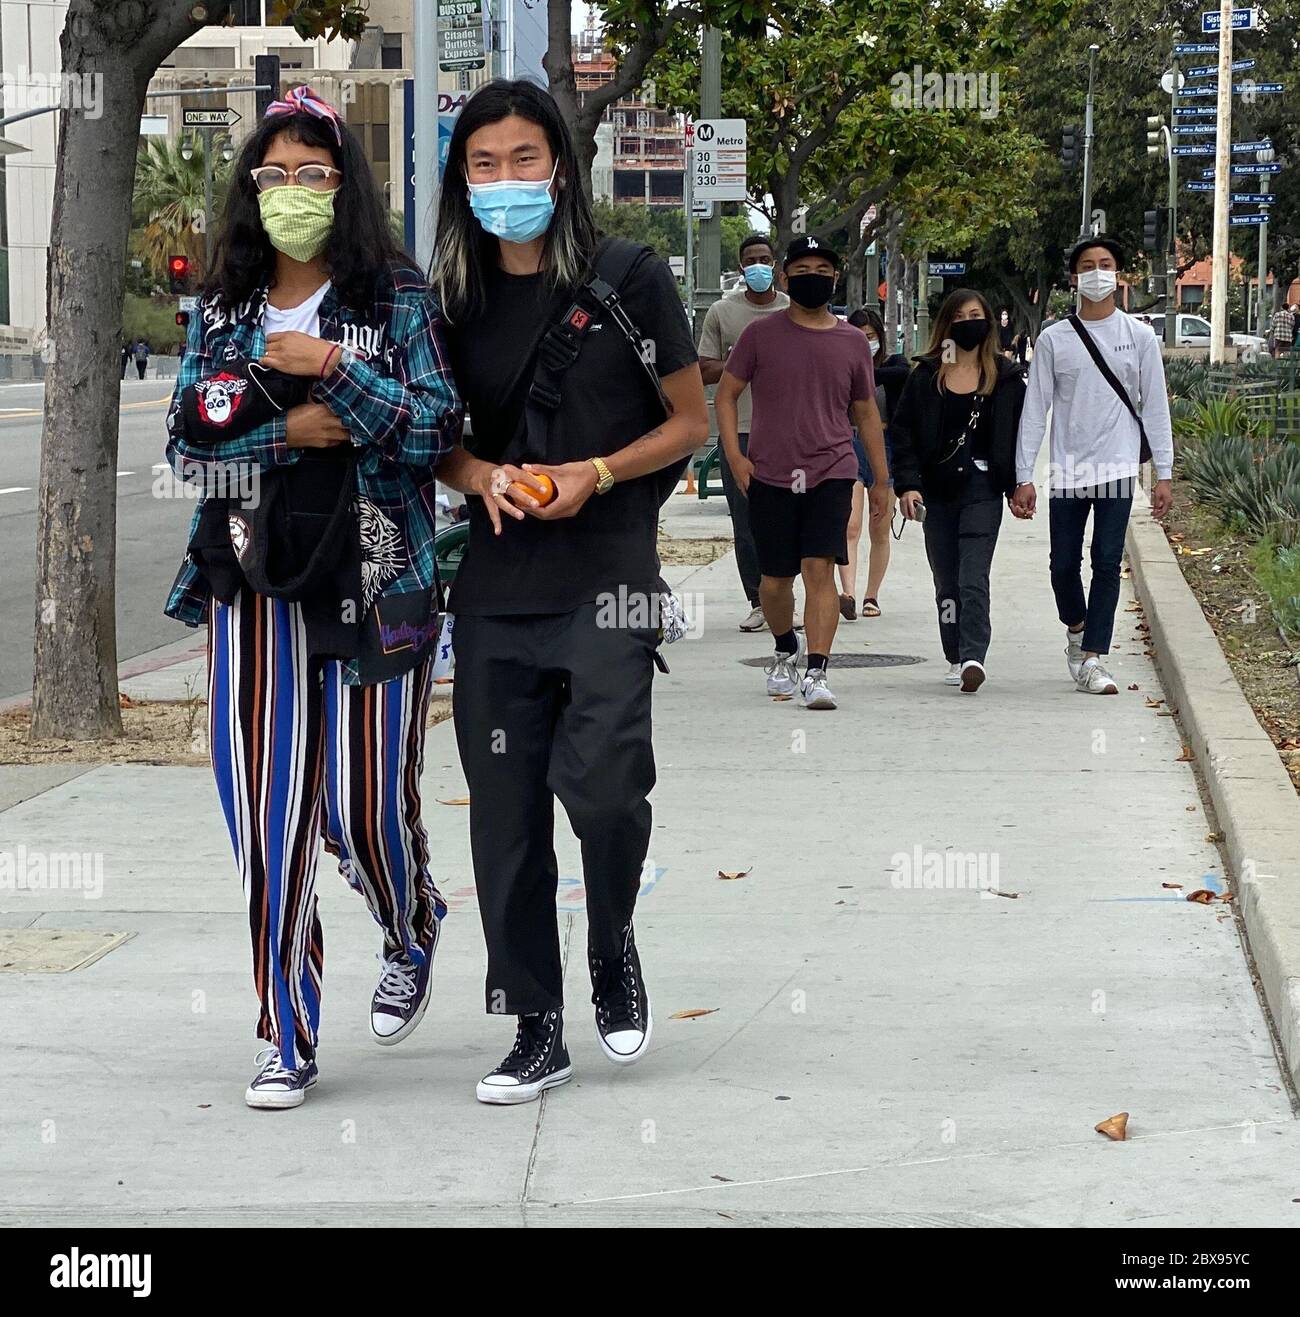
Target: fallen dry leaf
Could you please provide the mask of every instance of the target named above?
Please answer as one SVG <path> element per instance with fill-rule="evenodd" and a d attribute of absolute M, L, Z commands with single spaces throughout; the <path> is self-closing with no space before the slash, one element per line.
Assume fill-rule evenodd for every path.
<path fill-rule="evenodd" d="M 1212 903 L 1215 899 L 1215 894 L 1207 889 L 1198 889 L 1187 894 L 1185 899 L 1189 902 L 1208 905 Z"/>
<path fill-rule="evenodd" d="M 1182 748 L 1182 752 L 1175 762 L 1190 762 L 1195 760 L 1195 755 L 1190 746 L 1184 745 Z"/>
<path fill-rule="evenodd" d="M 749 875 L 752 871 L 752 865 L 751 868 L 741 871 L 727 871 L 719 870 L 717 874 L 718 878 L 724 880 L 734 880 L 743 878 Z"/>
<path fill-rule="evenodd" d="M 468 806 L 470 803 L 470 797 L 463 797 L 444 800 L 439 799 L 438 803 L 451 806 Z"/>
<path fill-rule="evenodd" d="M 1233 893 L 1229 892 L 1223 892 L 1219 898 L 1222 903 L 1230 903 L 1235 899 Z"/>
<path fill-rule="evenodd" d="M 1137 691 L 1140 689 L 1138 683 L 1131 683 L 1128 687 L 1128 691 Z"/>
<path fill-rule="evenodd" d="M 730 1177 L 726 1177 L 718 1174 L 714 1174 L 709 1177 L 719 1182 L 729 1183 L 734 1181 Z"/>
<path fill-rule="evenodd" d="M 1197 806 L 1193 805 L 1189 805 L 1185 807 L 1186 812 L 1195 812 Z"/>
<path fill-rule="evenodd" d="M 1183 885 L 1178 883 L 1162 882 L 1161 886 L 1166 889 L 1181 890 Z"/>
<path fill-rule="evenodd" d="M 1095 1125 L 1095 1131 L 1103 1134 L 1114 1141 L 1126 1141 L 1129 1112 L 1121 1112 Z"/>
<path fill-rule="evenodd" d="M 791 700 L 794 696 L 787 694 L 781 694 L 770 697 L 773 702 L 783 702 Z"/>
<path fill-rule="evenodd" d="M 1146 707 L 1153 708 L 1157 708 L 1162 705 L 1164 701 L 1159 698 L 1148 696 L 1145 700 Z"/>
<path fill-rule="evenodd" d="M 1206 834 L 1205 841 L 1212 843 L 1216 843 L 1223 840 L 1223 833 L 1215 831 L 1213 831 Z"/>
<path fill-rule="evenodd" d="M 1019 899 L 1020 892 L 1013 892 L 1003 891 L 996 889 L 989 889 L 993 895 L 1010 899 Z"/>
<path fill-rule="evenodd" d="M 1172 710 L 1163 710 L 1158 713 L 1157 716 L 1166 717 L 1175 717 L 1178 711 L 1174 709 Z"/>
<path fill-rule="evenodd" d="M 677 1020 L 693 1019 L 708 1015 L 717 1012 L 718 1008 L 697 1008 L 675 1012 L 668 1018 Z"/>
<path fill-rule="evenodd" d="M 134 707 L 135 701 L 129 695 L 124 692 L 119 692 L 119 708 L 126 708 Z"/>

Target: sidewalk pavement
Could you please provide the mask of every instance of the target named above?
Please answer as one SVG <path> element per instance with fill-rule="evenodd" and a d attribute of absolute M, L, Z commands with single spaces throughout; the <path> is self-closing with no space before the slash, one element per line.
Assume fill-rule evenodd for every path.
<path fill-rule="evenodd" d="M 512 1022 L 482 1015 L 483 953 L 462 808 L 437 803 L 466 795 L 449 722 L 430 732 L 423 785 L 438 881 L 450 904 L 428 1016 L 408 1042 L 382 1050 L 366 1036 L 379 939 L 360 901 L 324 861 L 320 881 L 327 950 L 320 1083 L 297 1112 L 251 1113 L 241 1100 L 256 1048 L 245 914 L 209 774 L 203 769 L 100 766 L 0 811 L 0 846 L 103 853 L 104 894 L 0 892 L 0 926 L 131 932 L 131 939 L 72 974 L 0 974 L 7 1100 L 0 1121 L 1 1224 L 984 1225 L 1289 1225 L 1299 1220 L 1296 1117 L 1230 905 L 1188 904 L 1185 890 L 1224 887 L 1223 868 L 1176 723 L 1145 703 L 1161 694 L 1128 612 L 1120 614 L 1113 667 L 1122 689 L 1118 698 L 1082 697 L 1069 686 L 1046 573 L 1046 524 L 1007 520 L 994 567 L 994 637 L 987 684 L 976 698 L 944 686 L 921 535 L 907 528 L 882 594 L 883 618 L 842 626 L 831 673 L 841 709 L 817 714 L 765 698 L 761 667 L 771 639 L 735 630 L 744 609 L 732 558 L 667 573 L 703 618 L 703 634 L 669 649 L 670 676 L 658 679 L 655 832 L 636 926 L 656 1022 L 651 1055 L 630 1071 L 612 1068 L 596 1049 L 585 985 L 583 896 L 576 843 L 561 820 L 558 847 L 575 1081 L 529 1107 L 488 1109 L 474 1101 L 473 1084 L 511 1045 Z M 997 891 L 900 885 L 916 861 L 942 864 L 948 849 L 981 857 Z M 674 497 L 664 522 L 675 537 L 727 535 L 725 505 Z M 1130 1112 L 1129 1142 L 1111 1143 L 1092 1128 L 1118 1111 Z M 922 661 L 868 669 L 843 666 L 850 655 Z"/>

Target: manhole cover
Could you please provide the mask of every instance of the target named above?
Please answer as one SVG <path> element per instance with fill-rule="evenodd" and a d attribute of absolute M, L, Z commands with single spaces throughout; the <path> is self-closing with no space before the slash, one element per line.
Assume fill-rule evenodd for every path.
<path fill-rule="evenodd" d="M 0 930 L 0 973 L 32 973 L 67 972 L 85 967 L 130 938 L 132 933 L 41 929 L 20 929 L 16 930 Z"/>
<path fill-rule="evenodd" d="M 912 665 L 927 661 L 923 656 L 881 653 L 843 653 L 836 651 L 831 654 L 831 669 L 852 668 L 871 668 Z M 762 667 L 772 660 L 769 655 L 763 657 L 740 660 L 743 665 L 753 667 Z"/>

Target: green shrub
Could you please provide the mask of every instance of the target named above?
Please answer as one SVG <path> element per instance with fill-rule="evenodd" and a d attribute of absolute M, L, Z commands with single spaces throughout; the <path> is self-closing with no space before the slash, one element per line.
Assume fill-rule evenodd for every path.
<path fill-rule="evenodd" d="M 1286 546 L 1300 541 L 1300 446 L 1268 438 L 1206 433 L 1182 446 L 1179 456 L 1179 472 L 1191 484 L 1195 500 L 1216 510 L 1225 523 L 1257 539 L 1271 536 Z"/>
<path fill-rule="evenodd" d="M 1252 554 L 1253 572 L 1269 599 L 1275 621 L 1291 643 L 1300 639 L 1300 543 L 1280 544 L 1271 534 L 1257 545 Z"/>

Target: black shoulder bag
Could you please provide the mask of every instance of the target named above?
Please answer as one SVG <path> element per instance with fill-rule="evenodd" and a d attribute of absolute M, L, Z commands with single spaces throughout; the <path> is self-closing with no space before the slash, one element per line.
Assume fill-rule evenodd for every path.
<path fill-rule="evenodd" d="M 586 277 L 575 298 L 558 323 L 552 325 L 540 339 L 532 382 L 525 398 L 523 417 L 528 448 L 534 453 L 545 454 L 550 425 L 561 403 L 561 390 L 565 374 L 577 360 L 588 329 L 599 310 L 605 311 L 630 345 L 655 392 L 667 418 L 673 411 L 655 370 L 653 350 L 625 309 L 619 291 L 635 267 L 648 255 L 653 255 L 652 249 L 625 239 L 605 238 L 600 241 Z M 690 457 L 656 473 L 661 503 L 673 492 Z"/>
<path fill-rule="evenodd" d="M 1141 416 L 1137 410 L 1123 385 L 1114 374 L 1102 356 L 1096 344 L 1084 327 L 1083 323 L 1077 314 L 1070 314 L 1069 322 L 1080 338 L 1093 361 L 1107 382 L 1126 407 L 1139 426 L 1140 438 L 1140 464 L 1151 460 L 1152 453 Z"/>

